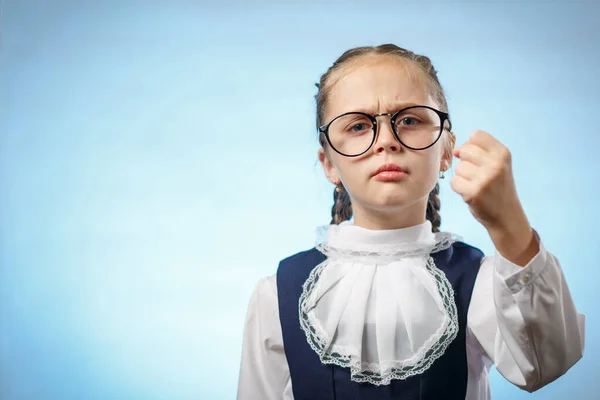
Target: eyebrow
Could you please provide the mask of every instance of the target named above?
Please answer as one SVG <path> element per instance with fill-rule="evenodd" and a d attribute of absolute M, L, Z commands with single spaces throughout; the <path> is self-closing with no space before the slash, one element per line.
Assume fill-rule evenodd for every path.
<path fill-rule="evenodd" d="M 384 107 L 384 110 L 392 114 L 402 109 L 415 106 L 420 106 L 424 104 L 422 104 L 411 102 L 399 102 L 390 107 Z M 371 107 L 359 107 L 346 112 L 361 112 L 374 115 L 378 113 L 376 105 Z"/>

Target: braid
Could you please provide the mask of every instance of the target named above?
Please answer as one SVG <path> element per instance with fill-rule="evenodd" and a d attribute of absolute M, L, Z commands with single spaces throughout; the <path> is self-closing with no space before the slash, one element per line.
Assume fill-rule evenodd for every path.
<path fill-rule="evenodd" d="M 439 191 L 440 187 L 438 182 L 429 195 L 426 212 L 426 219 L 432 223 L 432 232 L 438 232 L 441 225 L 441 217 L 439 212 L 441 204 L 440 202 Z"/>
<path fill-rule="evenodd" d="M 332 217 L 330 224 L 338 224 L 351 218 L 353 213 L 351 204 L 349 196 L 343 185 L 339 184 L 334 190 L 334 203 L 332 207 L 331 213 Z"/>

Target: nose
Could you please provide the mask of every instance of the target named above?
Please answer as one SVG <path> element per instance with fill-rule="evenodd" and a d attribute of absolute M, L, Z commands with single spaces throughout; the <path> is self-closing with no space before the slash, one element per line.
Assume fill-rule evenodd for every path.
<path fill-rule="evenodd" d="M 381 153 L 385 151 L 396 153 L 401 151 L 401 144 L 396 138 L 391 125 L 391 120 L 388 118 L 379 118 L 377 125 L 376 139 L 373 147 L 373 151 L 377 154 Z M 374 117 L 383 116 L 391 116 L 391 114 L 378 114 Z"/>

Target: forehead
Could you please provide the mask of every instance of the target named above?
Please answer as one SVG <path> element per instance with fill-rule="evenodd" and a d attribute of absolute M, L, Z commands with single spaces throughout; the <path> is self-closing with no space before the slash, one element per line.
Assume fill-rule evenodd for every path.
<path fill-rule="evenodd" d="M 380 56 L 367 59 L 358 60 L 355 64 L 341 69 L 338 74 L 329 94 L 325 116 L 325 120 L 349 111 L 360 111 L 372 113 L 393 112 L 402 107 L 415 104 L 437 107 L 429 94 L 426 79 L 418 68 L 403 60 Z"/>

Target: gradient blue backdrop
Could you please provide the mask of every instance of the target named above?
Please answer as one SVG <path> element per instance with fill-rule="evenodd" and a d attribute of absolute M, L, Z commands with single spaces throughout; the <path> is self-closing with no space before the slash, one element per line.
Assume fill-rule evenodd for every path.
<path fill-rule="evenodd" d="M 548 247 L 561 260 L 578 308 L 588 316 L 586 357 L 564 377 L 532 395 L 519 391 L 494 371 L 492 380 L 494 399 L 600 399 L 599 361 L 598 260 L 599 133 L 600 2 L 479 2 L 287 2 L 280 4 L 228 2 L 34 1 L 5 0 L 1 3 L 0 98 L 0 396 L 1 400 L 107 399 L 141 400 L 234 399 L 236 390 L 243 324 L 248 300 L 257 280 L 276 271 L 278 259 L 312 246 L 315 226 L 329 222 L 332 190 L 317 163 L 313 97 L 319 76 L 346 48 L 392 42 L 431 57 L 447 93 L 459 145 L 475 128 L 490 131 L 512 150 L 518 190 L 531 221 Z M 446 181 L 442 183 L 443 229 L 462 234 L 466 240 L 489 253 L 493 250 L 490 239 Z"/>

